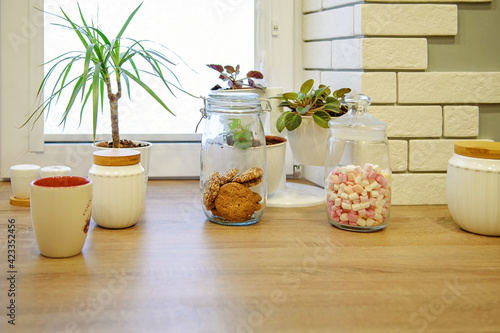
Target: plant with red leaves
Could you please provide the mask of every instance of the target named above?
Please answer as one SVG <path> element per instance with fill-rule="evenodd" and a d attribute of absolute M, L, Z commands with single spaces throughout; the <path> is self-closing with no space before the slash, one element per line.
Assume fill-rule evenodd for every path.
<path fill-rule="evenodd" d="M 260 84 L 259 84 L 254 81 L 256 79 L 263 79 L 264 76 L 261 72 L 253 70 L 248 72 L 245 78 L 239 80 L 237 77 L 240 73 L 240 64 L 235 67 L 228 65 L 224 66 L 215 64 L 208 64 L 207 66 L 215 70 L 220 73 L 219 78 L 228 84 L 228 88 L 223 88 L 219 85 L 214 86 L 211 90 L 228 89 L 245 89 L 243 88 L 252 89 L 250 88 L 263 90 L 266 88 Z"/>

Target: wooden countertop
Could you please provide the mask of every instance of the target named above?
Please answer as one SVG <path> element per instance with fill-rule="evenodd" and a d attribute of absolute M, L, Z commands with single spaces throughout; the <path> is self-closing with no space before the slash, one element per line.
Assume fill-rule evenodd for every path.
<path fill-rule="evenodd" d="M 366 234 L 339 230 L 328 223 L 324 206 L 297 208 L 267 208 L 261 221 L 253 226 L 229 227 L 207 222 L 200 208 L 198 180 L 149 181 L 145 212 L 136 226 L 127 229 L 110 230 L 92 225 L 82 254 L 66 259 L 52 259 L 40 256 L 31 226 L 29 209 L 9 205 L 10 183 L 0 183 L 0 233 L 2 268 L 0 287 L 2 313 L 0 332 L 254 332 L 500 332 L 500 238 L 472 234 L 457 228 L 445 206 L 393 206 L 388 228 L 379 232 Z M 15 219 L 16 228 L 15 295 L 16 314 L 15 327 L 7 323 L 9 279 L 6 245 L 9 219 Z"/>

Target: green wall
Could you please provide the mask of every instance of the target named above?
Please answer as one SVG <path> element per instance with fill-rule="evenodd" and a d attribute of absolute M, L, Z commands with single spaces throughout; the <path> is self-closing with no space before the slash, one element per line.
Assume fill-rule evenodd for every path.
<path fill-rule="evenodd" d="M 491 71 L 500 72 L 500 8 L 495 0 L 490 3 L 468 4 L 458 4 L 458 35 L 450 37 L 428 37 L 428 71 L 457 71 L 472 72 Z M 500 104 L 495 104 L 480 104 L 479 138 L 490 139 L 500 142 Z"/>

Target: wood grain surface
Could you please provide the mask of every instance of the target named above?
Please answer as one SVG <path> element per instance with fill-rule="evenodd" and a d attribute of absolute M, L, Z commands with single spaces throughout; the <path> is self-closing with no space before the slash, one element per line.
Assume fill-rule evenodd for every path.
<path fill-rule="evenodd" d="M 252 226 L 238 227 L 222 226 L 207 221 L 201 209 L 199 182 L 192 180 L 149 181 L 144 215 L 134 227 L 120 230 L 105 229 L 92 224 L 82 254 L 67 259 L 49 259 L 39 254 L 31 225 L 29 208 L 9 205 L 10 183 L 0 183 L 0 241 L 2 264 L 0 289 L 2 313 L 0 331 L 7 332 L 293 332 L 500 332 L 500 238 L 472 234 L 459 229 L 450 216 L 446 206 L 393 206 L 387 229 L 374 233 L 357 233 L 340 230 L 328 224 L 325 207 L 295 208 L 267 208 L 260 222 Z M 7 253 L 8 223 L 14 219 L 16 228 L 15 293 L 16 317 L 15 326 L 8 324 L 9 289 Z"/>

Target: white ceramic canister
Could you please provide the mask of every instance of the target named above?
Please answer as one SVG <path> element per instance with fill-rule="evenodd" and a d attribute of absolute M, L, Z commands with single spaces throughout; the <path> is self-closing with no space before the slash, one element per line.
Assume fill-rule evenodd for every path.
<path fill-rule="evenodd" d="M 14 194 L 14 198 L 23 200 L 24 199 L 29 199 L 30 195 L 30 185 L 31 181 L 39 178 L 40 166 L 31 164 L 21 164 L 10 167 L 10 174 L 11 184 L 12 190 Z"/>
<path fill-rule="evenodd" d="M 48 177 L 63 176 L 70 176 L 71 174 L 71 168 L 67 166 L 45 166 L 47 167 L 42 167 L 40 170 L 40 178 Z"/>
<path fill-rule="evenodd" d="M 89 178 L 94 182 L 92 213 L 92 217 L 97 225 L 107 228 L 125 228 L 134 225 L 140 217 L 144 209 L 146 185 L 146 178 L 144 174 L 144 170 L 140 163 L 140 152 L 134 150 L 122 149 L 111 149 L 109 150 L 100 150 L 93 153 L 93 164 L 89 171 Z"/>
<path fill-rule="evenodd" d="M 457 224 L 463 229 L 474 233 L 493 236 L 500 236 L 500 142 L 474 141 L 460 141 L 455 143 L 454 154 L 448 163 L 447 176 L 447 199 L 449 211 Z"/>

